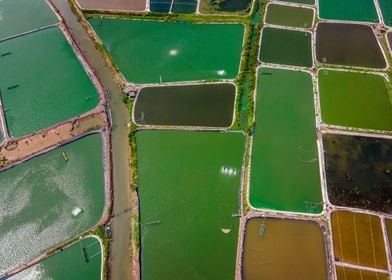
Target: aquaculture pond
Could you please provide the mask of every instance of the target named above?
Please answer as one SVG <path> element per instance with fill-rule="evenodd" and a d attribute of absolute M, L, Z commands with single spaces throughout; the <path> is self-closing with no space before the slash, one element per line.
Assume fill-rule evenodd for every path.
<path fill-rule="evenodd" d="M 376 216 L 345 211 L 336 211 L 332 213 L 332 232 L 335 260 L 350 264 L 381 269 L 388 270 L 388 264 L 380 218 Z"/>
<path fill-rule="evenodd" d="M 7 125 L 11 136 L 20 137 L 48 127 L 88 111 L 96 107 L 98 103 L 98 95 L 96 90 L 60 29 L 56 28 L 51 28 L 25 36 L 16 38 L 0 43 L 0 53 L 5 55 L 1 56 L 0 73 L 0 88 Z"/>
<path fill-rule="evenodd" d="M 192 126 L 227 127 L 231 125 L 233 118 L 236 88 L 233 84 L 204 84 L 202 85 L 168 86 L 158 87 L 148 87 L 144 88 L 139 92 L 134 109 L 134 119 L 138 124 L 145 125 L 169 125 Z"/>
<path fill-rule="evenodd" d="M 363 270 L 354 269 L 342 266 L 336 266 L 337 278 L 337 280 L 356 280 L 360 279 L 367 280 L 389 280 L 389 274 L 382 273 Z"/>
<path fill-rule="evenodd" d="M 392 255 L 392 219 L 387 219 L 385 220 L 387 232 L 388 238 L 389 243 L 391 252 L 390 252 Z"/>
<path fill-rule="evenodd" d="M 378 17 L 375 5 L 373 0 L 319 0 L 319 14 L 320 18 L 324 19 L 339 20 L 351 21 L 372 22 L 378 22 Z"/>
<path fill-rule="evenodd" d="M 145 10 L 146 6 L 146 0 L 113 0 L 109 1 L 105 0 L 76 0 L 81 8 L 83 9 L 94 10 L 100 10 L 123 11 L 141 11 Z"/>
<path fill-rule="evenodd" d="M 253 0 L 222 0 L 224 1 L 216 0 L 200 0 L 200 9 L 201 13 L 207 14 L 220 13 L 231 13 L 242 14 L 249 13 L 251 9 L 252 4 Z"/>
<path fill-rule="evenodd" d="M 384 139 L 344 135 L 324 134 L 323 139 L 326 175 L 329 200 L 335 205 L 360 208 L 388 213 L 392 213 L 392 206 L 390 202 L 392 195 L 392 191 L 391 187 L 392 181 L 392 141 Z"/>
<path fill-rule="evenodd" d="M 387 26 L 392 27 L 392 6 L 389 0 L 378 0 L 379 5 L 381 9 L 384 21 L 384 22 Z"/>
<path fill-rule="evenodd" d="M 61 280 L 79 279 L 88 280 L 101 280 L 102 250 L 100 243 L 95 237 L 87 237 L 62 250 L 31 267 L 8 279 L 13 280 L 48 280 L 46 279 Z"/>
<path fill-rule="evenodd" d="M 104 209 L 104 180 L 102 152 L 102 139 L 100 134 L 94 134 L 30 160 L 0 173 L 0 209 L 4 209 L 0 213 L 0 275 L 5 273 L 42 253 L 46 250 L 84 231 L 93 226 L 99 221 Z"/>
<path fill-rule="evenodd" d="M 234 279 L 235 270 L 239 221 L 238 215 L 241 172 L 245 141 L 244 135 L 240 133 L 231 133 L 176 131 L 144 131 L 136 133 L 138 166 L 138 187 L 140 202 L 141 271 L 143 279 Z"/>
<path fill-rule="evenodd" d="M 315 0 L 285 0 L 284 2 L 294 3 L 303 4 L 313 5 L 315 4 Z"/>
<path fill-rule="evenodd" d="M 232 79 L 236 77 L 239 69 L 244 30 L 244 26 L 240 24 L 192 24 L 188 22 L 161 22 L 132 20 L 91 18 L 89 21 L 103 42 L 106 49 L 111 55 L 128 81 L 136 83 L 151 83 L 213 79 Z"/>
<path fill-rule="evenodd" d="M 311 34 L 312 33 L 266 27 L 262 32 L 262 37 L 260 55 L 260 60 L 264 62 L 279 64 L 298 66 L 311 67 L 312 63 Z"/>
<path fill-rule="evenodd" d="M 264 68 L 260 68 L 258 75 L 258 81 L 256 101 L 256 114 L 254 139 L 252 151 L 249 199 L 252 206 L 258 208 L 266 208 L 278 210 L 315 213 L 320 213 L 322 209 L 322 199 L 320 181 L 313 99 L 312 79 L 309 74 L 302 72 Z"/>
<path fill-rule="evenodd" d="M 170 12 L 175 13 L 191 13 L 195 12 L 197 6 L 197 2 L 194 0 L 150 0 L 150 10 L 153 12 L 157 12 L 166 13 Z"/>
<path fill-rule="evenodd" d="M 326 23 L 322 22 L 317 25 L 316 40 L 316 48 L 317 60 L 321 63 L 335 64 L 351 66 L 378 68 L 386 68 L 386 62 L 374 33 L 371 27 L 366 25 L 339 23 Z"/>
<path fill-rule="evenodd" d="M 242 275 L 243 279 L 251 280 L 266 279 L 280 279 L 327 280 L 328 276 L 327 257 L 323 232 L 317 223 L 308 221 L 265 218 L 251 218 L 246 225 L 242 269 Z"/>
<path fill-rule="evenodd" d="M 387 130 L 392 130 L 392 107 L 390 101 L 385 78 L 379 75 L 342 71 L 338 71 L 325 69 L 321 69 L 318 73 L 319 88 L 321 108 L 323 122 L 334 125 L 347 126 L 357 128 L 361 128 Z"/>
<path fill-rule="evenodd" d="M 389 46 L 390 51 L 392 52 L 392 32 L 388 32 L 387 35 L 387 39 Z"/>
<path fill-rule="evenodd" d="M 2 0 L 0 3 L 0 40 L 9 37 L 36 29 L 48 26 L 59 22 L 58 18 L 52 10 L 45 0 Z M 2 55 L 0 54 L 1 59 L 2 61 Z"/>
<path fill-rule="evenodd" d="M 265 20 L 266 23 L 278 25 L 296 27 L 307 28 L 311 28 L 313 24 L 314 13 L 313 9 L 302 8 L 275 4 L 270 4 L 272 5 L 268 5 L 268 8 Z"/>

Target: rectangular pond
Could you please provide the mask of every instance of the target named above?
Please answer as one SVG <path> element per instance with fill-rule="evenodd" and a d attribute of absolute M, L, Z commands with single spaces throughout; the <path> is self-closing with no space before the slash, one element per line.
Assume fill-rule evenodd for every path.
<path fill-rule="evenodd" d="M 95 237 L 87 237 L 58 252 L 35 265 L 9 278 L 11 280 L 47 280 L 49 279 L 58 280 L 81 279 L 86 280 L 101 280 L 102 250 L 100 243 Z"/>
<path fill-rule="evenodd" d="M 197 1 L 195 0 L 150 0 L 150 9 L 152 12 L 169 13 L 169 12 L 176 13 L 194 13 L 196 9 L 197 5 Z"/>
<path fill-rule="evenodd" d="M 337 278 L 337 280 L 356 280 L 360 279 L 367 280 L 389 280 L 389 274 L 382 273 L 369 271 L 365 270 L 354 269 L 342 266 L 336 266 Z"/>
<path fill-rule="evenodd" d="M 342 206 L 359 208 L 384 212 L 390 214 L 392 213 L 392 204 L 391 206 L 392 191 L 391 187 L 392 181 L 392 140 L 355 136 L 324 134 L 323 139 L 324 153 L 328 195 L 330 202 L 335 205 Z"/>
<path fill-rule="evenodd" d="M 260 60 L 263 62 L 296 66 L 311 67 L 313 64 L 312 60 L 311 37 L 311 33 L 290 30 L 265 27 L 262 32 L 260 55 Z"/>
<path fill-rule="evenodd" d="M 236 215 L 239 210 L 239 198 L 241 175 L 245 138 L 241 133 L 229 133 L 177 131 L 144 131 L 136 133 L 138 166 L 138 186 L 140 201 L 140 217 L 141 259 L 142 279 L 234 279 L 235 271 L 239 219 Z"/>
<path fill-rule="evenodd" d="M 380 218 L 376 216 L 345 211 L 334 211 L 332 214 L 332 232 L 335 260 L 349 264 L 381 269 L 388 270 L 388 266 L 383 235 Z"/>
<path fill-rule="evenodd" d="M 367 22 L 378 22 L 378 17 L 376 9 L 373 0 L 319 0 L 319 14 L 320 18 L 324 19 L 335 20 L 354 21 Z"/>
<path fill-rule="evenodd" d="M 276 4 L 268 5 L 268 8 L 265 20 L 266 23 L 277 25 L 293 27 L 304 28 L 311 28 L 313 24 L 314 13 L 313 9 L 302 8 L 282 5 Z"/>
<path fill-rule="evenodd" d="M 313 5 L 315 4 L 315 0 L 285 0 L 284 2 L 294 3 L 301 4 Z"/>
<path fill-rule="evenodd" d="M 247 280 L 276 279 L 327 280 L 328 276 L 327 256 L 325 246 L 324 234 L 319 225 L 314 222 L 298 220 L 290 220 L 267 218 L 253 218 L 248 220 L 246 226 L 242 266 L 242 277 Z"/>
<path fill-rule="evenodd" d="M 235 14 L 247 14 L 250 12 L 252 5 L 253 1 L 251 0 L 226 0 L 222 1 L 210 0 L 200 0 L 200 12 L 204 14 L 214 14 L 219 13 L 230 14 L 228 13 Z"/>
<path fill-rule="evenodd" d="M 111 1 L 103 0 L 76 0 L 81 8 L 83 9 L 94 10 L 100 10 L 123 11 L 144 11 L 146 7 L 146 0 L 109 0 Z"/>
<path fill-rule="evenodd" d="M 232 84 L 204 84 L 202 85 L 195 85 L 152 87 L 143 88 L 138 94 L 134 109 L 134 119 L 138 124 L 145 125 L 164 125 L 222 127 L 229 127 L 233 120 L 234 107 L 236 91 L 236 87 Z"/>
<path fill-rule="evenodd" d="M 2 0 L 0 3 L 0 40 L 12 36 L 54 24 L 59 22 L 58 18 L 52 10 L 45 0 Z"/>
<path fill-rule="evenodd" d="M 106 49 L 110 54 L 128 81 L 135 83 L 151 83 L 213 79 L 233 79 L 238 75 L 244 32 L 244 26 L 240 24 L 192 24 L 188 22 L 167 22 L 113 19 L 102 19 L 92 18 L 88 20 L 103 42 Z"/>
<path fill-rule="evenodd" d="M 0 88 L 6 120 L 10 134 L 14 137 L 21 137 L 84 113 L 96 107 L 98 103 L 98 95 L 95 88 L 60 29 L 56 28 L 51 28 L 21 37 L 16 38 L 0 43 L 0 54 L 7 54 L 1 57 L 0 72 Z"/>
<path fill-rule="evenodd" d="M 316 50 L 317 60 L 322 63 L 342 65 L 362 67 L 375 68 L 381 69 L 386 67 L 386 62 L 375 35 L 372 28 L 367 25 L 340 23 L 330 23 L 322 22 L 318 24 L 316 34 Z"/>
<path fill-rule="evenodd" d="M 322 209 L 322 200 L 316 139 L 315 116 L 314 112 L 312 80 L 309 74 L 302 72 L 264 68 L 260 68 L 258 75 L 258 81 L 256 101 L 256 114 L 254 140 L 252 150 L 249 200 L 252 207 L 288 211 L 319 213 Z"/>
<path fill-rule="evenodd" d="M 392 130 L 392 108 L 386 84 L 387 82 L 383 76 L 379 75 L 324 69 L 320 69 L 318 73 L 318 79 L 322 118 L 323 122 L 328 124 L 369 129 Z"/>
<path fill-rule="evenodd" d="M 100 134 L 96 134 L 82 138 L 75 142 L 66 145 L 0 173 L 0 190 L 2 194 L 0 198 L 0 247 L 0 275 L 36 257 L 48 249 L 88 229 L 96 224 L 101 217 L 104 209 L 105 191 L 102 138 Z"/>
<path fill-rule="evenodd" d="M 392 27 L 392 6 L 390 1 L 388 0 L 378 0 L 379 5 L 383 16 L 384 22 L 387 26 Z"/>
<path fill-rule="evenodd" d="M 390 254 L 392 254 L 392 219 L 387 219 L 385 220 L 387 232 L 388 238 L 390 249 L 391 250 Z"/>

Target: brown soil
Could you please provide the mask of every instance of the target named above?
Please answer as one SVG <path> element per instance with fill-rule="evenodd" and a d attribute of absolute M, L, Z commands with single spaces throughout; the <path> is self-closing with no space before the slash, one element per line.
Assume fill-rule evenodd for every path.
<path fill-rule="evenodd" d="M 106 0 L 77 0 L 77 1 L 79 5 L 82 9 L 93 10 L 102 10 L 123 11 L 144 11 L 146 6 L 146 0 L 114 0 L 110 1 Z"/>

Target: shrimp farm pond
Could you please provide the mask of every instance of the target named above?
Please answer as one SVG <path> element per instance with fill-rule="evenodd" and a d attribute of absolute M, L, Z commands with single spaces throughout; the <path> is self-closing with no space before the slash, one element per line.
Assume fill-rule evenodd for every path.
<path fill-rule="evenodd" d="M 138 186 L 140 198 L 141 275 L 143 279 L 160 279 L 233 279 L 235 273 L 236 253 L 239 224 L 239 197 L 245 142 L 244 134 L 238 133 L 196 132 L 178 131 L 141 131 L 136 134 L 138 163 Z"/>
<path fill-rule="evenodd" d="M 79 234 L 97 224 L 103 212 L 105 196 L 102 151 L 102 140 L 100 134 L 93 134 L 32 159 L 17 166 L 2 172 L 0 178 L 0 187 L 2 194 L 0 198 L 0 206 L 4 211 L 0 211 L 0 274 L 5 273 L 19 265 L 40 255 L 46 250 Z M 65 154 L 67 159 L 63 159 Z"/>
<path fill-rule="evenodd" d="M 0 280 L 308 280 L 392 280 L 392 0 L 57 0 L 0 0 Z"/>
<path fill-rule="evenodd" d="M 146 87 L 141 90 L 136 101 L 134 111 L 134 120 L 141 125 L 191 126 L 222 127 L 229 127 L 233 120 L 234 107 L 236 92 L 236 88 L 234 84 L 212 84 L 150 87 Z"/>

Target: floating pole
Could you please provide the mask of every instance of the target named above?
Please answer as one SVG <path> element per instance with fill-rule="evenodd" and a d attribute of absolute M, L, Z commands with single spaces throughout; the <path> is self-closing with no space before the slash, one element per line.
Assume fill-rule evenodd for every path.
<path fill-rule="evenodd" d="M 141 225 L 143 226 L 153 226 L 161 224 L 161 221 L 159 220 L 156 221 L 148 222 L 144 224 Z"/>
<path fill-rule="evenodd" d="M 62 151 L 62 155 L 65 161 L 68 161 L 69 159 L 67 155 L 64 151 Z"/>

